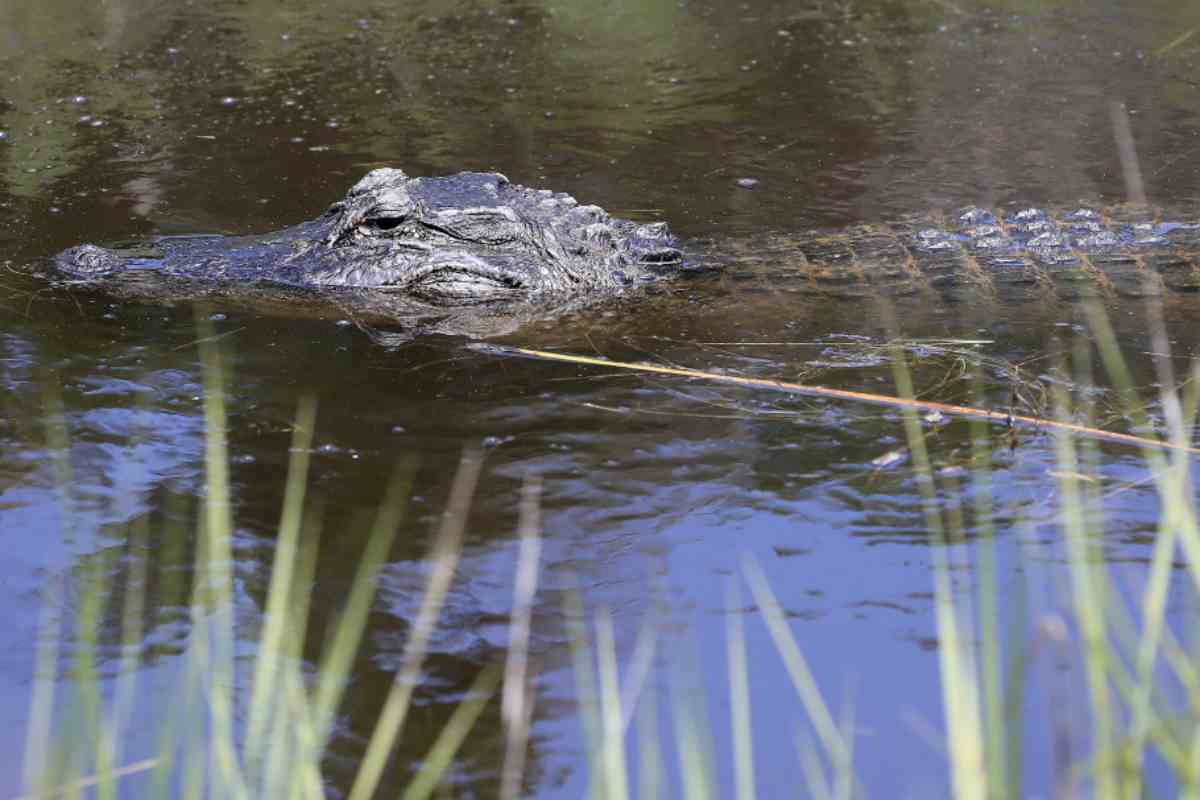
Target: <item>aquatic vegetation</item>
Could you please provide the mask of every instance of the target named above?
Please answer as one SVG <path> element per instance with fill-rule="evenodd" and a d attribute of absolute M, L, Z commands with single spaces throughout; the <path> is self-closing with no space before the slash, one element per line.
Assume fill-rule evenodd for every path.
<path fill-rule="evenodd" d="M 1196 421 L 1200 363 L 1180 381 L 1153 313 L 1150 322 L 1161 393 L 1154 405 L 1167 438 L 1160 444 L 1105 315 L 1091 308 L 1088 339 L 1077 335 L 1057 356 L 1076 384 L 1051 383 L 1055 546 L 1022 544 L 1028 563 L 1059 559 L 1067 577 L 1062 610 L 1033 616 L 1022 598 L 1001 600 L 996 536 L 1022 533 L 997 530 L 991 466 L 998 445 L 984 415 L 972 417 L 973 469 L 949 474 L 935 469 L 918 404 L 899 404 L 922 506 L 931 557 L 948 792 L 959 798 L 1003 798 L 1053 791 L 1058 796 L 1133 797 L 1148 792 L 1200 793 L 1200 665 L 1169 609 L 1172 597 L 1193 596 L 1200 583 L 1200 541 L 1190 471 L 1191 433 Z M 317 404 L 301 399 L 293 428 L 287 483 L 262 618 L 238 619 L 222 370 L 216 341 L 203 334 L 207 489 L 193 540 L 194 581 L 171 591 L 186 596 L 186 634 L 173 669 L 145 669 L 145 561 L 117 588 L 105 557 L 47 585 L 24 760 L 27 796 L 100 796 L 326 797 L 330 789 L 326 763 L 380 576 L 407 503 L 414 465 L 400 463 L 383 498 L 352 586 L 318 656 L 308 649 L 311 591 L 325 509 L 307 494 Z M 808 796 L 850 798 L 877 794 L 856 774 L 854 700 L 831 705 L 761 567 L 748 555 L 724 583 L 726 663 L 716 675 L 694 653 L 697 643 L 647 621 L 628 653 L 618 653 L 611 611 L 587 608 L 580 592 L 565 593 L 563 611 L 592 798 L 759 796 L 746 629 L 762 620 L 789 679 L 798 723 L 796 763 Z M 468 509 L 483 466 L 479 450 L 466 451 L 426 564 L 426 585 L 397 669 L 345 791 L 353 799 L 398 792 L 406 798 L 432 797 L 455 768 L 456 755 L 488 708 L 498 705 L 504 744 L 494 770 L 500 798 L 537 793 L 525 772 L 537 697 L 537 664 L 530 660 L 531 612 L 540 574 L 540 483 L 530 479 L 521 498 L 511 622 L 504 662 L 486 664 L 438 732 L 420 731 L 426 755 L 397 788 L 387 768 L 410 717 L 426 658 L 462 552 Z M 1104 561 L 1104 439 L 1074 435 L 1094 426 L 1096 396 L 1087 391 L 1097 357 L 1112 385 L 1137 444 L 1161 511 L 1146 568 L 1132 577 Z M 99 620 L 115 614 L 120 618 L 115 673 L 102 668 Z M 902 345 L 889 352 L 899 399 L 917 396 Z M 706 706 L 713 687 L 724 687 L 730 731 L 718 733 Z M 52 391 L 46 430 L 59 449 L 67 435 Z M 69 464 L 56 468 L 64 503 L 70 505 Z M 1080 674 L 1079 691 L 1064 684 L 1066 672 Z M 964 570 L 977 578 L 970 589 L 955 580 Z M 1034 742 L 1049 742 L 1049 757 L 1030 751 Z M 157 698 L 149 715 L 135 708 L 149 696 Z M 145 526 L 129 531 L 131 541 L 146 542 Z M 663 703 L 670 713 L 670 728 L 659 727 Z M 757 614 L 742 611 L 747 588 Z M 1037 688 L 1047 700 L 1030 705 L 1029 693 Z M 1053 786 L 1030 783 L 1048 774 Z M 1049 758 L 1049 770 L 1028 767 Z"/>

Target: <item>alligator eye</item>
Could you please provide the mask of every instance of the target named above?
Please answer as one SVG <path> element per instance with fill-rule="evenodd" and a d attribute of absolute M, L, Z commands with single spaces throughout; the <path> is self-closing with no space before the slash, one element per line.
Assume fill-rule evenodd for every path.
<path fill-rule="evenodd" d="M 387 231 L 395 229 L 404 222 L 404 217 L 377 217 L 365 220 L 364 226 L 372 230 Z"/>

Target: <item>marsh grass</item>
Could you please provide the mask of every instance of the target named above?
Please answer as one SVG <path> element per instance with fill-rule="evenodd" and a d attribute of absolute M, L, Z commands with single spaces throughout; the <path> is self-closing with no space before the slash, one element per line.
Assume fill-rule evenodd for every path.
<path fill-rule="evenodd" d="M 351 590 L 314 671 L 301 658 L 309 607 L 309 590 L 317 561 L 321 507 L 304 501 L 316 408 L 311 399 L 302 399 L 296 416 L 286 490 L 262 622 L 249 636 L 254 645 L 248 668 L 237 656 L 238 642 L 247 635 L 237 625 L 222 370 L 219 353 L 204 335 L 200 345 L 205 374 L 206 488 L 194 555 L 194 583 L 189 602 L 190 630 L 173 687 L 159 696 L 152 720 L 160 725 L 153 756 L 126 763 L 122 744 L 145 738 L 145 731 L 131 727 L 141 658 L 145 579 L 145 559 L 138 559 L 122 594 L 108 581 L 111 565 L 101 558 L 87 562 L 73 587 L 54 577 L 45 586 L 24 758 L 25 797 L 80 797 L 94 790 L 98 797 L 143 796 L 256 798 L 260 797 L 325 798 L 327 789 L 322 765 L 383 566 L 407 504 L 413 464 L 401 463 L 382 502 Z M 449 507 L 428 558 L 432 567 L 419 614 L 404 651 L 402 666 L 387 697 L 351 790 L 351 797 L 374 797 L 391 747 L 401 732 L 432 633 L 460 553 L 466 513 L 480 468 L 479 451 L 466 452 L 454 481 Z M 414 800 L 430 796 L 500 681 L 500 669 L 488 665 L 431 746 L 422 765 L 403 795 Z M 116 610 L 121 616 L 121 657 L 115 686 L 109 687 L 97 670 L 102 615 Z M 69 506 L 65 427 L 55 391 L 48 391 L 48 425 L 64 506 Z M 63 611 L 72 592 L 76 600 L 74 633 L 65 633 Z M 145 543 L 144 524 L 129 531 L 132 548 Z M 147 773 L 151 779 L 131 790 L 131 778 Z M 69 650 L 65 677 L 59 665 Z M 108 608 L 122 595 L 121 609 Z"/>
<path fill-rule="evenodd" d="M 1167 791 L 1200 799 L 1200 659 L 1167 617 L 1171 594 L 1200 589 L 1200 545 L 1188 448 L 1196 420 L 1200 366 L 1180 382 L 1165 356 L 1158 363 L 1158 408 L 1169 449 L 1146 442 L 1141 454 L 1161 512 L 1148 566 L 1139 574 L 1114 573 L 1103 557 L 1105 494 L 1098 475 L 1106 457 L 1097 442 L 1071 433 L 1095 424 L 1090 394 L 1051 385 L 1058 554 L 1067 576 L 1063 611 L 1030 620 L 1024 585 L 1001 592 L 999 537 L 1020 537 L 1022 530 L 999 530 L 996 521 L 1015 515 L 995 505 L 991 467 L 997 447 L 986 418 L 971 419 L 972 471 L 962 478 L 937 472 L 916 405 L 900 405 L 931 554 L 947 786 L 955 798 L 987 800 L 1028 796 L 1129 798 Z M 304 660 L 311 586 L 319 553 L 323 507 L 306 493 L 317 404 L 302 398 L 296 414 L 287 480 L 262 618 L 250 631 L 237 622 L 222 367 L 217 346 L 202 333 L 200 344 L 206 379 L 206 492 L 196 528 L 187 643 L 150 731 L 137 711 L 143 630 L 145 562 L 118 593 L 107 581 L 110 563 L 95 558 L 73 576 L 48 579 L 38 637 L 24 764 L 26 797 L 324 798 L 329 790 L 324 763 L 381 573 L 407 506 L 414 464 L 399 463 L 380 506 L 349 595 L 318 659 Z M 581 592 L 566 592 L 563 613 L 575 679 L 575 701 L 587 754 L 588 796 L 601 800 L 678 796 L 690 799 L 760 797 L 746 626 L 764 624 L 791 684 L 798 722 L 796 769 L 807 797 L 847 799 L 874 795 L 856 772 L 853 697 L 833 709 L 760 565 L 748 555 L 723 587 L 726 618 L 724 665 L 702 664 L 694 642 L 665 644 L 651 614 L 623 663 L 610 611 L 587 608 Z M 429 645 L 461 556 L 468 508 L 483 466 L 481 451 L 467 449 L 428 558 L 428 580 L 398 668 L 347 794 L 354 799 L 396 795 L 413 800 L 438 794 L 460 748 L 489 703 L 498 702 L 505 740 L 503 763 L 496 765 L 498 797 L 527 796 L 525 771 L 536 699 L 537 665 L 528 652 L 540 559 L 540 483 L 531 479 L 521 495 L 509 649 L 503 663 L 485 665 L 404 786 L 384 783 L 386 767 L 405 728 Z M 1058 368 L 1086 387 L 1099 359 L 1132 430 L 1148 440 L 1155 428 L 1102 312 L 1089 314 L 1092 341 L 1066 342 Z M 1082 671 L 1082 692 L 1049 686 L 1044 717 L 1022 716 L 1037 660 L 1050 650 Z M 70 470 L 61 399 L 47 390 L 47 430 L 67 526 L 71 524 Z M 1024 742 L 1036 726 L 1051 743 L 1053 786 L 1030 786 Z M 120 616 L 120 653 L 115 680 L 101 678 L 97 632 L 105 614 Z M 730 710 L 728 736 L 718 738 L 706 706 L 711 687 L 722 687 Z M 916 397 L 903 347 L 891 352 L 898 398 Z M 1082 731 L 1063 721 L 1061 702 L 1076 703 L 1089 720 Z M 974 592 L 955 587 L 954 571 L 966 564 L 978 578 Z M 1149 760 L 1163 764 L 1172 786 L 1147 785 Z M 666 669 L 665 699 L 649 678 L 657 664 Z M 144 522 L 127 532 L 134 549 L 146 545 Z M 759 614 L 739 612 L 747 589 Z M 152 753 L 135 752 L 134 742 L 153 741 Z M 1156 352 L 1165 352 L 1165 335 L 1155 327 Z M 713 750 L 717 738 L 731 742 L 729 753 Z M 167 538 L 187 542 L 190 532 L 179 529 Z M 733 778 L 722 784 L 718 765 Z"/>

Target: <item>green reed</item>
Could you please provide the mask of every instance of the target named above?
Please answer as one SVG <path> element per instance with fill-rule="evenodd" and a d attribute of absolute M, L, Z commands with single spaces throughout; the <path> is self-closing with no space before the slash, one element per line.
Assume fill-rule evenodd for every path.
<path fill-rule="evenodd" d="M 190 630 L 173 687 L 138 687 L 147 581 L 146 562 L 136 551 L 146 545 L 146 523 L 140 520 L 127 533 L 134 567 L 122 588 L 111 584 L 112 556 L 106 553 L 85 561 L 74 582 L 54 575 L 46 584 L 25 750 L 25 797 L 116 797 L 121 783 L 150 772 L 144 793 L 155 797 L 325 798 L 322 764 L 382 569 L 405 511 L 413 464 L 401 463 L 384 497 L 351 590 L 313 676 L 307 673 L 301 656 L 309 610 L 309 594 L 317 558 L 321 505 L 304 501 L 316 408 L 311 399 L 301 399 L 294 427 L 286 489 L 261 626 L 248 635 L 255 648 L 248 669 L 236 656 L 237 646 L 247 638 L 236 619 L 223 368 L 218 352 L 204 335 L 200 343 L 205 376 L 206 490 L 195 532 L 194 583 L 187 605 Z M 421 611 L 404 653 L 404 665 L 384 706 L 351 795 L 371 798 L 379 788 L 383 761 L 400 732 L 426 649 L 460 551 L 466 512 L 479 470 L 479 452 L 467 452 L 455 481 L 450 510 L 433 542 L 432 570 Z M 440 782 L 470 728 L 495 691 L 500 673 L 496 667 L 486 667 L 437 740 L 404 797 L 426 798 Z M 134 729 L 134 698 L 147 691 L 161 692 L 154 715 L 161 725 L 152 757 L 126 762 L 126 744 L 146 732 Z M 121 615 L 119 672 L 109 699 L 98 666 L 102 616 L 115 612 Z M 50 441 L 60 476 L 68 469 L 66 433 L 56 390 L 48 390 Z M 74 634 L 65 635 L 61 610 L 72 594 L 78 599 Z M 180 527 L 167 530 L 167 542 L 185 541 L 190 531 Z M 165 598 L 179 594 L 164 574 Z M 60 662 L 69 657 L 67 674 L 60 679 Z M 69 481 L 59 488 L 69 500 Z"/>
<path fill-rule="evenodd" d="M 414 464 L 399 463 L 380 505 L 349 594 L 314 669 L 303 657 L 324 508 L 306 494 L 317 404 L 299 400 L 264 612 L 252 631 L 237 620 L 223 369 L 219 352 L 204 334 L 200 349 L 206 380 L 206 491 L 194 531 L 177 522 L 166 532 L 164 547 L 181 548 L 193 539 L 193 586 L 162 575 L 160 596 L 184 600 L 190 632 L 151 732 L 135 729 L 138 697 L 164 688 L 139 686 L 147 573 L 139 557 L 121 592 L 109 581 L 114 556 L 91 557 L 71 576 L 50 577 L 39 628 L 24 766 L 27 797 L 124 797 L 123 782 L 146 778 L 137 793 L 156 797 L 315 798 L 326 796 L 325 757 L 383 568 L 405 514 Z M 1028 522 L 999 531 L 995 520 L 1015 515 L 995 504 L 991 467 L 1000 446 L 982 421 L 971 421 L 972 468 L 964 479 L 940 474 L 916 411 L 901 412 L 931 552 L 948 788 L 960 800 L 1024 797 L 1031 789 L 1060 796 L 1142 797 L 1148 756 L 1165 763 L 1182 796 L 1200 799 L 1200 657 L 1167 622 L 1168 599 L 1179 580 L 1200 589 L 1200 539 L 1188 453 L 1147 448 L 1141 454 L 1161 512 L 1148 564 L 1135 587 L 1102 558 L 1105 492 L 1096 479 L 1106 455 L 1097 443 L 1053 433 L 1055 521 L 1066 576 L 1064 611 L 1029 620 L 1025 584 L 1018 584 L 1001 603 L 999 537 L 1019 538 Z M 678 795 L 693 800 L 723 796 L 716 764 L 728 764 L 736 800 L 760 796 L 745 627 L 763 623 L 790 680 L 798 718 L 812 734 L 799 734 L 795 767 L 808 797 L 848 799 L 872 795 L 855 773 L 854 705 L 848 698 L 835 713 L 759 563 L 745 556 L 739 574 L 726 580 L 725 665 L 701 665 L 694 640 L 665 647 L 652 613 L 623 664 L 612 617 L 606 609 L 587 610 L 581 592 L 567 592 L 563 611 L 587 756 L 589 796 L 601 800 Z M 436 794 L 475 722 L 499 693 L 506 743 L 498 783 L 504 800 L 526 795 L 524 770 L 536 697 L 536 674 L 527 652 L 540 555 L 539 483 L 530 480 L 522 496 L 509 654 L 503 664 L 486 665 L 443 729 L 430 737 L 422 765 L 402 788 L 383 784 L 384 769 L 405 727 L 429 644 L 458 566 L 472 494 L 482 469 L 481 452 L 468 449 L 455 478 L 446 514 L 433 541 L 420 609 L 349 792 L 358 800 L 395 793 L 414 800 Z M 1093 308 L 1088 317 L 1092 341 L 1076 340 L 1064 349 L 1059 367 L 1088 386 L 1097 356 L 1134 431 L 1154 429 L 1107 318 Z M 1048 648 L 1067 656 L 1084 676 L 1080 707 L 1089 717 L 1085 732 L 1063 723 L 1064 710 L 1047 701 L 1044 720 L 1021 715 L 1036 662 Z M 1193 362 L 1184 381 L 1159 357 L 1157 409 L 1171 442 L 1185 444 L 1196 421 L 1200 366 Z M 47 389 L 47 433 L 63 506 L 64 539 L 72 537 L 69 447 L 59 394 Z M 1053 787 L 1028 787 L 1022 743 L 1034 726 L 1044 726 L 1054 746 Z M 120 617 L 117 678 L 108 685 L 100 675 L 98 632 L 105 614 Z M 705 686 L 727 689 L 730 753 L 715 752 Z M 1086 395 L 1061 384 L 1050 390 L 1056 419 L 1085 423 L 1094 414 Z M 902 348 L 892 353 L 899 396 L 916 396 Z M 976 594 L 954 589 L 951 575 L 965 562 L 979 575 Z M 650 679 L 656 657 L 666 661 L 666 720 Z M 149 546 L 147 522 L 139 521 L 126 533 L 133 551 Z M 762 620 L 739 612 L 747 588 Z M 67 633 L 63 607 L 75 601 L 74 631 Z M 154 743 L 148 755 L 132 745 L 148 738 Z M 253 656 L 237 655 L 248 642 Z"/>

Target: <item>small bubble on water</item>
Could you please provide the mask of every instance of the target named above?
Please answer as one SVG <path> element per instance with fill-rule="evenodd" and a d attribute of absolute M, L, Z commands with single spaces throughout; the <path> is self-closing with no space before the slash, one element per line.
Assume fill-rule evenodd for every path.
<path fill-rule="evenodd" d="M 752 189 L 760 182 L 756 179 L 752 178 L 738 178 L 735 182 L 738 187 L 745 189 Z"/>
<path fill-rule="evenodd" d="M 222 106 L 229 107 L 235 106 L 238 102 L 238 98 L 231 96 L 224 96 L 219 101 Z"/>
<path fill-rule="evenodd" d="M 335 324 L 338 327 L 346 328 L 352 326 L 353 322 L 347 319 L 338 319 Z"/>
<path fill-rule="evenodd" d="M 94 117 L 91 115 L 83 115 L 78 118 L 78 122 L 82 124 L 87 124 L 93 121 Z"/>
<path fill-rule="evenodd" d="M 301 136 L 294 136 L 289 139 L 290 143 L 296 144 L 300 144 L 304 142 L 305 138 Z"/>
<path fill-rule="evenodd" d="M 89 123 L 91 127 L 97 128 L 102 127 L 106 124 L 104 120 L 100 119 L 94 119 Z"/>
<path fill-rule="evenodd" d="M 239 454 L 232 459 L 235 464 L 245 465 L 254 464 L 257 460 L 255 456 L 251 454 Z"/>
<path fill-rule="evenodd" d="M 50 213 L 56 214 L 61 212 L 61 208 L 57 206 L 52 206 L 48 209 Z"/>
<path fill-rule="evenodd" d="M 482 441 L 482 445 L 486 448 L 493 448 L 511 442 L 515 440 L 515 436 L 510 435 L 508 436 L 486 436 Z"/>
<path fill-rule="evenodd" d="M 406 432 L 406 429 L 401 425 L 393 425 L 391 428 L 391 432 L 394 434 L 402 434 Z"/>
<path fill-rule="evenodd" d="M 1 130 L 0 131 L 0 141 L 3 141 L 8 139 L 9 135 L 7 131 Z"/>
<path fill-rule="evenodd" d="M 328 128 L 335 129 L 339 127 L 339 123 L 336 119 L 332 119 L 327 121 L 325 125 Z"/>
<path fill-rule="evenodd" d="M 89 97 L 82 95 L 75 95 L 70 101 L 78 105 L 88 102 Z"/>
<path fill-rule="evenodd" d="M 225 321 L 227 319 L 227 315 L 223 313 L 214 313 L 209 316 L 208 319 L 215 322 Z"/>

